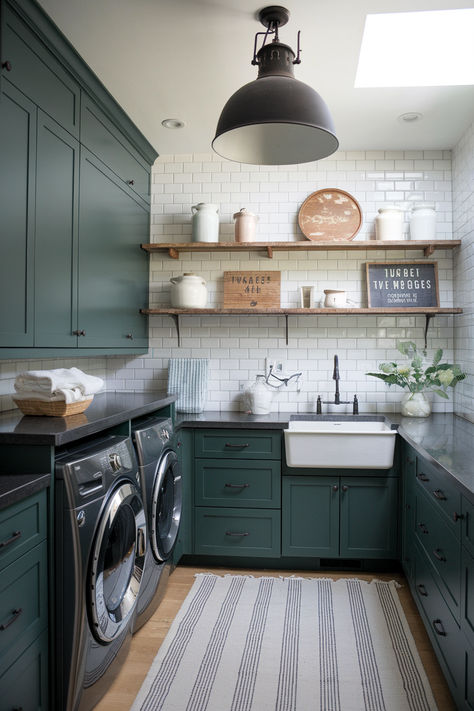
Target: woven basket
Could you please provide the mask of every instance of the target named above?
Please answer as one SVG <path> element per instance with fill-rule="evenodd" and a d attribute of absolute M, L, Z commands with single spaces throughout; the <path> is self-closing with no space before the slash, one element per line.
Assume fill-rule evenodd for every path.
<path fill-rule="evenodd" d="M 43 416 L 64 417 L 81 413 L 87 409 L 93 400 L 93 396 L 85 400 L 66 404 L 65 401 L 55 401 L 49 402 L 41 400 L 30 399 L 26 400 L 13 398 L 13 400 L 24 415 Z"/>

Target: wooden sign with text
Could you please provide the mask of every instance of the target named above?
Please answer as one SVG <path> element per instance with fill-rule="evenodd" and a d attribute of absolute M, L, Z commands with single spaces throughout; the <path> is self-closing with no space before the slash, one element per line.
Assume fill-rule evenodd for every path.
<path fill-rule="evenodd" d="M 437 262 L 429 261 L 418 261 L 414 262 L 378 262 L 366 263 L 366 270 L 368 301 L 368 307 L 407 309 L 415 307 L 439 307 L 438 275 Z"/>
<path fill-rule="evenodd" d="M 224 274 L 224 308 L 280 308 L 280 299 L 281 273 L 278 271 L 226 271 Z"/>

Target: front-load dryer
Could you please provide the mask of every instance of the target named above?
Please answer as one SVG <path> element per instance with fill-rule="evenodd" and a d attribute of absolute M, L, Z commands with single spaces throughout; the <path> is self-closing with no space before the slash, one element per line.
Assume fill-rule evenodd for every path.
<path fill-rule="evenodd" d="M 132 436 L 138 459 L 143 499 L 147 517 L 148 543 L 143 576 L 138 603 L 134 631 L 138 630 L 151 616 L 163 598 L 171 567 L 172 552 L 177 541 L 182 511 L 182 482 L 181 469 L 175 447 L 175 437 L 171 418 L 160 417 L 155 415 L 140 421 L 132 422 Z"/>
<path fill-rule="evenodd" d="M 55 673 L 55 711 L 90 711 L 107 690 L 124 662 L 131 637 L 145 559 L 147 533 L 145 512 L 141 495 L 138 466 L 131 439 L 127 437 L 111 435 L 84 445 L 69 448 L 57 455 L 55 469 L 55 643 L 54 655 Z"/>

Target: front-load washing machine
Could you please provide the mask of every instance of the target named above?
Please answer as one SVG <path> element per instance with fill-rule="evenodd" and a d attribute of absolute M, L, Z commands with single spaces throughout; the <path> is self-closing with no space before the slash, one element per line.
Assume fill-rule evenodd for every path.
<path fill-rule="evenodd" d="M 110 435 L 81 446 L 70 447 L 57 455 L 55 469 L 55 671 L 55 711 L 90 711 L 106 691 L 124 662 L 131 637 L 145 559 L 147 533 L 145 512 L 141 495 L 138 465 L 130 437 Z"/>
<path fill-rule="evenodd" d="M 140 421 L 132 422 L 132 438 L 137 452 L 143 499 L 147 517 L 148 543 L 143 576 L 138 603 L 134 631 L 138 630 L 151 616 L 158 606 L 164 594 L 171 567 L 171 556 L 178 537 L 182 508 L 182 481 L 181 470 L 176 451 L 175 435 L 171 418 L 160 417 L 155 415 Z"/>

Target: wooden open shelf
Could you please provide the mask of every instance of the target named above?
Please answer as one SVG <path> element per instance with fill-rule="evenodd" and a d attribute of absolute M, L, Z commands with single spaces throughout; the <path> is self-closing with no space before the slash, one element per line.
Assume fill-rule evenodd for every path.
<path fill-rule="evenodd" d="M 290 242 L 255 242 L 249 243 L 223 242 L 209 243 L 201 242 L 179 243 L 163 243 L 141 244 L 142 249 L 150 253 L 159 252 L 168 252 L 169 258 L 178 259 L 181 253 L 198 252 L 217 252 L 228 251 L 232 252 L 265 251 L 268 257 L 272 259 L 274 251 L 321 251 L 350 250 L 355 251 L 378 250 L 392 250 L 397 249 L 422 251 L 425 257 L 432 255 L 438 249 L 453 249 L 461 244 L 461 240 L 444 240 L 422 241 L 405 240 L 397 241 L 383 241 L 371 240 L 367 241 L 321 242 L 314 242 L 305 240 Z"/>
<path fill-rule="evenodd" d="M 285 315 L 285 326 L 286 342 L 288 346 L 288 317 L 292 315 L 302 316 L 319 315 L 405 315 L 412 314 L 425 316 L 425 349 L 427 344 L 427 335 L 430 321 L 435 315 L 462 314 L 462 308 L 446 307 L 422 307 L 376 308 L 360 307 L 332 308 L 267 308 L 263 309 L 247 308 L 204 308 L 188 309 L 165 307 L 161 308 L 142 309 L 141 313 L 149 315 L 162 315 L 169 316 L 174 320 L 178 341 L 178 347 L 180 343 L 180 323 L 179 319 L 181 315 Z"/>

